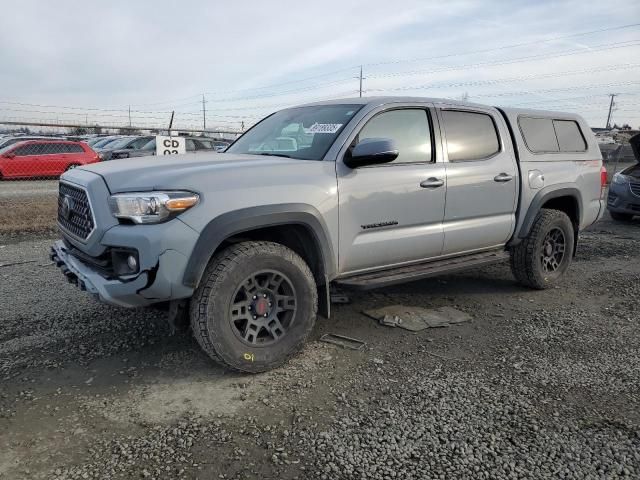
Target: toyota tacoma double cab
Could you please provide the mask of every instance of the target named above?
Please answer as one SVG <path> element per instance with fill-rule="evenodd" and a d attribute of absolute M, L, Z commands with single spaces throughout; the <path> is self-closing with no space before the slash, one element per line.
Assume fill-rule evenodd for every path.
<path fill-rule="evenodd" d="M 557 283 L 568 269 L 576 250 L 579 232 L 602 216 L 605 178 L 599 147 L 586 122 L 576 114 L 494 107 L 439 99 L 388 97 L 329 101 L 285 109 L 269 115 L 237 139 L 224 153 L 153 157 L 83 166 L 63 174 L 59 187 L 58 224 L 63 238 L 52 246 L 51 256 L 69 281 L 108 304 L 131 307 L 165 304 L 175 316 L 188 316 L 195 339 L 210 357 L 237 371 L 260 372 L 281 365 L 300 348 L 311 333 L 318 313 L 328 318 L 332 285 L 343 290 L 377 288 L 509 259 L 516 279 L 528 288 L 541 289 Z"/>

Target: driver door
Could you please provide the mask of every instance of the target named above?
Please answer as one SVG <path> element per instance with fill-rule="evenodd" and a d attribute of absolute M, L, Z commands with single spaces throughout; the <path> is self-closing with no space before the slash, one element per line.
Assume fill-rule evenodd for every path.
<path fill-rule="evenodd" d="M 381 107 L 364 118 L 349 142 L 351 148 L 366 138 L 391 138 L 398 148 L 399 156 L 392 163 L 349 169 L 339 158 L 336 165 L 337 171 L 339 199 L 339 273 L 343 275 L 411 263 L 440 256 L 443 248 L 443 222 L 445 207 L 446 178 L 440 143 L 434 140 L 440 136 L 435 113 L 429 104 Z"/>

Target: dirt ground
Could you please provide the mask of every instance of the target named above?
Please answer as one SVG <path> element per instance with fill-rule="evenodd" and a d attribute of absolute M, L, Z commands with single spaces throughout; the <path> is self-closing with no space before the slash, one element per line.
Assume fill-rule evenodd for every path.
<path fill-rule="evenodd" d="M 349 305 L 333 305 L 332 319 L 319 318 L 311 341 L 300 355 L 278 370 L 261 375 L 240 375 L 223 370 L 202 354 L 190 334 L 171 336 L 161 313 L 148 310 L 125 310 L 104 306 L 67 283 L 46 257 L 51 239 L 0 237 L 0 479 L 173 478 L 197 479 L 516 478 L 640 478 L 640 220 L 618 224 L 607 218 L 583 233 L 576 260 L 561 286 L 543 291 L 528 290 L 515 283 L 506 263 L 372 292 L 353 294 Z M 366 309 L 394 304 L 455 307 L 472 315 L 470 323 L 415 333 L 382 326 L 360 313 Z M 367 343 L 361 351 L 346 350 L 318 341 L 327 332 L 357 337 Z"/>

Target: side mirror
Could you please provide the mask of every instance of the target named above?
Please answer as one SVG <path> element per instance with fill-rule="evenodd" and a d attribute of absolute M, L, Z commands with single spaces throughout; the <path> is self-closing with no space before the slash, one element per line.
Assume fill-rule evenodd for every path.
<path fill-rule="evenodd" d="M 399 152 L 393 140 L 384 138 L 367 138 L 358 143 L 351 151 L 346 154 L 343 161 L 346 166 L 353 169 L 360 167 L 379 164 L 392 162 L 398 157 Z"/>

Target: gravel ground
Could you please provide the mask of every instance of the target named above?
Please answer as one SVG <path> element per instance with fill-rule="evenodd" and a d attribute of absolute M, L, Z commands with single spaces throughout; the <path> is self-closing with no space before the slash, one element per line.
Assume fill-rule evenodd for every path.
<path fill-rule="evenodd" d="M 45 257 L 50 239 L 0 237 L 0 301 L 3 306 L 0 335 L 0 478 L 13 479 L 192 479 L 281 478 L 285 479 L 536 478 L 640 478 L 640 220 L 624 224 L 605 219 L 583 234 L 575 262 L 561 287 L 536 292 L 519 287 L 504 264 L 373 292 L 354 294 L 350 305 L 335 305 L 331 320 L 320 319 L 312 339 L 302 353 L 277 371 L 253 376 L 232 374 L 209 362 L 188 334 L 171 336 L 160 311 L 107 308 L 68 284 Z M 452 306 L 472 315 L 472 323 L 414 333 L 381 326 L 362 314 L 362 310 L 400 303 L 427 307 Z M 348 335 L 368 342 L 362 351 L 345 350 L 317 341 L 326 332 Z"/>

